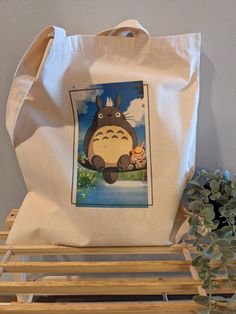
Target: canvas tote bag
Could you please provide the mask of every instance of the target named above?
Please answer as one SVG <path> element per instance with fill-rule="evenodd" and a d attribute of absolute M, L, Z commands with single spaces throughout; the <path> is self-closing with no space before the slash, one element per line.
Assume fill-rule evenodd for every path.
<path fill-rule="evenodd" d="M 21 60 L 16 71 L 7 104 L 6 124 L 28 190 L 7 240 L 7 245 L 38 244 L 55 244 L 75 246 L 113 246 L 162 245 L 171 244 L 169 238 L 184 187 L 194 168 L 199 79 L 200 35 L 196 33 L 154 38 L 135 20 L 128 20 L 95 36 L 81 35 L 66 36 L 64 29 L 51 26 L 43 30 L 33 42 Z"/>

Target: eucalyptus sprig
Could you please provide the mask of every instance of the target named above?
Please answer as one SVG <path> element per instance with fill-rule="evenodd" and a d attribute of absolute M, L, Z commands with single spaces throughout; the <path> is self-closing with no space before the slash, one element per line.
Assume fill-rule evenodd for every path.
<path fill-rule="evenodd" d="M 236 279 L 236 273 L 231 270 L 235 266 L 233 259 L 236 252 L 236 230 L 235 226 L 236 218 L 236 177 L 230 178 L 230 172 L 217 170 L 213 173 L 204 170 L 200 170 L 197 174 L 194 180 L 190 181 L 185 191 L 187 196 L 187 200 L 188 204 L 187 209 L 188 219 L 190 226 L 189 233 L 193 239 L 193 245 L 196 249 L 198 255 L 193 259 L 192 264 L 197 270 L 200 278 L 203 282 L 203 287 L 208 292 L 207 296 L 197 295 L 192 299 L 196 302 L 207 307 L 198 311 L 198 313 L 211 314 L 219 314 L 224 313 L 231 314 L 236 313 L 236 293 L 230 298 L 219 297 L 213 296 L 214 289 L 219 286 L 219 281 L 216 276 L 223 272 L 224 276 L 224 283 L 233 284 L 235 287 Z"/>

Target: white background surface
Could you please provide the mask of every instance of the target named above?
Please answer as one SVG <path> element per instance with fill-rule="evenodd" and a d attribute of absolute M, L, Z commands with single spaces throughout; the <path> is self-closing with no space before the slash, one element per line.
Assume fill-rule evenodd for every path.
<path fill-rule="evenodd" d="M 19 207 L 26 193 L 26 188 L 5 127 L 5 111 L 7 98 L 15 69 L 21 57 L 37 33 L 46 26 L 52 24 L 65 28 L 68 34 L 93 34 L 117 24 L 123 20 L 133 18 L 139 20 L 152 36 L 161 36 L 184 33 L 197 32 L 202 32 L 201 83 L 197 145 L 197 167 L 203 167 L 212 169 L 216 167 L 226 168 L 236 173 L 236 0 L 66 0 L 0 0 L 0 224 L 2 224 L 10 209 Z"/>

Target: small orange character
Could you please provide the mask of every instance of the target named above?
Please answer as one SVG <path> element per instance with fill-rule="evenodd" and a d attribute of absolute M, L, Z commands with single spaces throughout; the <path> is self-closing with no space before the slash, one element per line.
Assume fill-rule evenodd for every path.
<path fill-rule="evenodd" d="M 130 163 L 134 165 L 136 167 L 134 168 L 139 168 L 143 167 L 146 161 L 146 156 L 145 152 L 144 141 L 142 141 L 141 145 L 136 146 L 130 153 L 131 158 Z"/>

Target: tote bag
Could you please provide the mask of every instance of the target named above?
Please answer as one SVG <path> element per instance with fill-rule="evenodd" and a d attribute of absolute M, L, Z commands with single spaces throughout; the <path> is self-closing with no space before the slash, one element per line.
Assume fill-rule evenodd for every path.
<path fill-rule="evenodd" d="M 95 36 L 81 35 L 66 36 L 64 29 L 51 26 L 41 32 L 28 49 L 19 64 L 14 77 L 7 105 L 6 126 L 16 153 L 28 192 L 24 199 L 7 241 L 7 245 L 38 244 L 55 244 L 75 246 L 115 246 L 162 245 L 171 244 L 169 238 L 184 187 L 194 168 L 199 79 L 200 35 L 196 33 L 154 38 L 135 20 L 128 20 Z"/>

